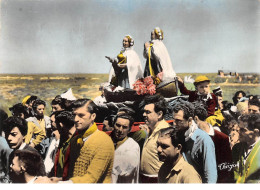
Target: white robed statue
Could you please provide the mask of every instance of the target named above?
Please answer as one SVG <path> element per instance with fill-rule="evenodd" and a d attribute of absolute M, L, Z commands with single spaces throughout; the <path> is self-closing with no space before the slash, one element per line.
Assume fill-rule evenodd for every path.
<path fill-rule="evenodd" d="M 134 84 L 136 80 L 143 77 L 142 73 L 143 73 L 140 59 L 136 52 L 133 49 L 134 42 L 133 38 L 129 35 L 126 35 L 123 40 L 123 48 L 116 58 L 111 58 L 107 56 L 104 56 L 112 63 L 112 67 L 110 71 L 109 78 L 109 82 L 114 85 L 116 86 L 120 86 L 124 88 L 128 88 L 133 89 L 133 84 Z"/>

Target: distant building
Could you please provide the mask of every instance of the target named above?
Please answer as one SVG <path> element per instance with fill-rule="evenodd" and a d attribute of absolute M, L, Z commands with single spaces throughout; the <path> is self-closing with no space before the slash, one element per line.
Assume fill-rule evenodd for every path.
<path fill-rule="evenodd" d="M 221 77 L 238 77 L 239 75 L 237 72 L 228 70 L 218 70 L 218 75 Z"/>

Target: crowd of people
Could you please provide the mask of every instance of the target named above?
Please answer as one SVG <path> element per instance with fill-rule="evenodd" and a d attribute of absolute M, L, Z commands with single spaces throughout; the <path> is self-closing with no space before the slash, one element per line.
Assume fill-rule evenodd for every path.
<path fill-rule="evenodd" d="M 101 104 L 108 103 L 103 96 L 94 100 L 86 99 L 76 99 L 71 91 L 58 95 L 51 101 L 52 111 L 49 116 L 45 115 L 46 103 L 40 97 L 29 95 L 23 98 L 21 102 L 16 104 L 9 108 L 11 115 L 0 109 L 0 183 L 148 183 L 260 183 L 260 103 L 258 95 L 247 95 L 242 90 L 234 93 L 233 102 L 223 100 L 223 92 L 220 87 L 210 90 L 210 79 L 206 76 L 199 76 L 194 80 L 195 91 L 188 90 L 185 85 L 183 79 L 174 72 L 168 52 L 162 41 L 164 32 L 159 28 L 155 28 L 151 34 L 151 41 L 144 44 L 144 56 L 147 60 L 144 72 L 142 74 L 140 60 L 132 48 L 134 41 L 130 35 L 125 36 L 123 40 L 123 49 L 116 58 L 106 57 L 113 64 L 109 81 L 110 85 L 119 86 L 133 90 L 133 83 L 140 77 L 151 76 L 155 85 L 169 81 L 176 80 L 182 96 L 170 98 L 166 98 L 159 94 L 147 95 L 140 101 L 113 107 L 102 107 Z"/>
<path fill-rule="evenodd" d="M 147 95 L 140 103 L 138 111 L 126 106 L 119 108 L 116 114 L 104 118 L 103 123 L 95 123 L 97 114 L 102 114 L 96 104 L 91 99 L 77 99 L 58 95 L 51 101 L 52 111 L 49 117 L 44 114 L 46 103 L 37 96 L 27 96 L 20 103 L 13 105 L 10 109 L 12 115 L 8 117 L 7 113 L 1 110 L 1 135 L 0 139 L 1 153 L 0 171 L 1 183 L 251 183 L 258 183 L 260 179 L 260 107 L 259 96 L 247 95 L 242 91 L 238 91 L 233 98 L 233 103 L 223 100 L 223 93 L 220 88 L 214 89 L 212 93 L 209 86 L 210 80 L 205 76 L 198 76 L 195 81 L 196 91 L 190 91 L 185 88 L 182 79 L 178 77 L 181 93 L 188 95 L 187 100 L 181 99 L 169 110 L 167 100 L 160 95 Z M 143 121 L 136 120 L 136 113 L 141 114 Z M 173 115 L 171 120 L 166 120 L 165 114 Z"/>

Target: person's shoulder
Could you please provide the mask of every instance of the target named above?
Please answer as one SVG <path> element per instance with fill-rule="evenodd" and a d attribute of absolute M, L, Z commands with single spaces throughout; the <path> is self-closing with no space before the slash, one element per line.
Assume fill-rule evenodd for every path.
<path fill-rule="evenodd" d="M 228 135 L 224 134 L 224 133 L 217 130 L 214 130 L 215 135 L 214 135 L 217 139 L 224 140 L 229 139 Z"/>
<path fill-rule="evenodd" d="M 129 137 L 128 138 L 126 142 L 130 145 L 131 145 L 131 146 L 133 149 L 138 148 L 140 148 L 139 145 L 133 138 Z"/>
<path fill-rule="evenodd" d="M 210 142 L 214 143 L 213 142 L 210 136 L 204 131 L 198 128 L 194 131 L 195 138 L 200 141 L 205 141 Z"/>

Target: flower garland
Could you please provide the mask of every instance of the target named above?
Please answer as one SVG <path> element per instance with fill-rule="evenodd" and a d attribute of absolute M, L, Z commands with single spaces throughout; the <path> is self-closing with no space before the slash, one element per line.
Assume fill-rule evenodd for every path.
<path fill-rule="evenodd" d="M 154 95 L 156 92 L 156 84 L 160 83 L 162 80 L 163 73 L 161 72 L 162 73 L 158 73 L 157 77 L 147 76 L 148 77 L 138 79 L 133 85 L 133 89 L 135 90 L 138 95 L 146 95 L 144 94 Z"/>

